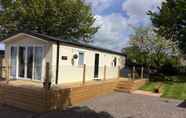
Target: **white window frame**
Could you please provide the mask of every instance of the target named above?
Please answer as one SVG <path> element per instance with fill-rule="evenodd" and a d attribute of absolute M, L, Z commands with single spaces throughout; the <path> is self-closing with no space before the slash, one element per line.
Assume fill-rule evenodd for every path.
<path fill-rule="evenodd" d="M 83 66 L 85 63 L 85 52 L 83 51 L 78 51 L 78 63 L 79 66 Z M 81 64 L 79 63 L 80 61 L 80 53 L 83 54 L 83 64 Z"/>
<path fill-rule="evenodd" d="M 16 67 L 16 78 L 12 76 L 11 77 L 11 73 L 8 74 L 10 74 L 10 78 L 12 79 L 21 80 L 27 80 L 38 81 L 42 81 L 42 82 L 44 81 L 45 71 L 45 61 L 46 63 L 45 59 L 45 55 L 44 57 L 45 51 L 45 46 L 41 44 L 11 44 L 9 47 L 9 52 L 8 50 L 9 54 L 10 62 L 11 64 L 11 47 L 16 47 L 17 49 L 16 62 L 17 60 Z M 33 63 L 32 74 L 32 78 L 28 78 L 26 77 L 27 75 L 27 62 L 24 63 L 26 63 L 25 66 L 25 71 L 23 79 L 22 77 L 19 77 L 19 59 L 18 61 L 19 57 L 19 47 L 21 47 L 21 46 L 25 47 L 26 51 L 25 49 L 26 52 L 25 57 L 25 61 L 27 61 L 27 51 L 28 47 L 33 47 Z M 41 80 L 35 80 L 34 77 L 34 66 L 35 62 L 34 61 L 35 51 L 35 47 L 41 47 L 43 51 L 42 54 L 43 52 L 42 56 L 43 58 L 42 62 L 41 75 Z"/>

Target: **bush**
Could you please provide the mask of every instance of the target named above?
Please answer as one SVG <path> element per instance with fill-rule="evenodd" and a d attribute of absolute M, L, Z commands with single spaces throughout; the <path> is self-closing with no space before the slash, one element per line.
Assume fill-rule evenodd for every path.
<path fill-rule="evenodd" d="M 166 64 L 164 65 L 160 68 L 158 72 L 161 73 L 163 73 L 165 75 L 172 76 L 173 75 L 177 75 L 178 74 L 177 70 L 178 69 L 170 64 Z"/>
<path fill-rule="evenodd" d="M 155 74 L 150 74 L 149 79 L 149 81 L 156 82 L 161 81 L 165 81 L 165 76 L 161 73 L 153 73 Z"/>
<path fill-rule="evenodd" d="M 158 70 L 158 73 L 161 73 L 167 76 L 180 75 L 186 75 L 186 66 L 174 66 L 170 64 L 167 64 L 163 66 Z"/>

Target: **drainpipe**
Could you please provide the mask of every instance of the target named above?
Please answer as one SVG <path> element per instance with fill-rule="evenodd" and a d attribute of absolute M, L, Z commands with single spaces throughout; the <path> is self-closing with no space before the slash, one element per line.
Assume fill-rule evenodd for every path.
<path fill-rule="evenodd" d="M 59 50 L 60 46 L 59 45 L 59 41 L 57 41 L 57 52 L 56 65 L 56 77 L 55 84 L 58 84 L 58 80 L 59 68 Z"/>

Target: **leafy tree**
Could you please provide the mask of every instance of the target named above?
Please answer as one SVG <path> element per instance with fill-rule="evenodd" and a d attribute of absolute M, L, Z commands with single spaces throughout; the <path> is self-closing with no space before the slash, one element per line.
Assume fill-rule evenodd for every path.
<path fill-rule="evenodd" d="M 137 60 L 135 61 L 139 64 L 142 64 L 148 66 L 160 67 L 161 65 L 165 64 L 168 58 L 173 56 L 177 56 L 179 53 L 178 48 L 177 50 L 177 45 L 173 42 L 169 40 L 166 40 L 162 37 L 158 35 L 154 32 L 152 28 L 138 27 L 140 28 L 135 28 L 134 32 L 135 33 L 130 36 L 129 47 L 123 49 L 127 54 L 129 59 L 132 60 Z"/>
<path fill-rule="evenodd" d="M 0 0 L 1 7 L 0 16 L 0 38 L 2 38 L 12 33 L 22 31 L 32 31 L 46 34 L 57 37 L 62 37 L 60 38 L 71 40 L 75 40 L 90 41 L 91 37 L 97 32 L 98 28 L 99 27 L 94 27 L 95 18 L 94 17 L 89 6 L 85 4 L 82 0 Z"/>
<path fill-rule="evenodd" d="M 125 52 L 127 55 L 127 59 L 128 57 L 129 61 L 134 62 L 135 60 L 135 63 L 144 65 L 148 65 L 148 58 L 145 57 L 148 57 L 147 53 L 141 51 L 138 47 L 134 46 L 130 46 L 125 48 L 124 47 L 123 52 Z"/>
<path fill-rule="evenodd" d="M 152 23 L 156 29 L 157 33 L 169 40 L 171 40 L 177 42 L 180 49 L 182 49 L 182 52 L 186 54 L 186 13 L 186 1 L 184 0 L 166 0 L 166 1 L 162 3 L 162 7 L 158 9 L 161 11 L 157 12 L 149 11 L 149 13 L 148 13 L 151 17 Z"/>

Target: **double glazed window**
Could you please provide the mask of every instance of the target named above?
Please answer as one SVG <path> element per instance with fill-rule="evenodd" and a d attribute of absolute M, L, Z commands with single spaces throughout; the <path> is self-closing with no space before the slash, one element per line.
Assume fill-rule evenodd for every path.
<path fill-rule="evenodd" d="M 16 77 L 17 69 L 16 70 L 17 66 L 17 47 L 11 47 L 11 76 L 15 78 Z"/>
<path fill-rule="evenodd" d="M 18 47 L 14 46 L 12 47 L 11 48 L 11 76 L 14 78 L 19 78 L 41 80 L 42 70 L 43 51 L 43 49 L 42 47 L 24 46 L 20 46 Z"/>
<path fill-rule="evenodd" d="M 79 65 L 83 65 L 84 63 L 84 53 L 83 52 L 79 52 L 79 59 L 78 63 Z"/>
<path fill-rule="evenodd" d="M 117 58 L 115 57 L 113 61 L 113 66 L 116 67 L 117 65 Z"/>

